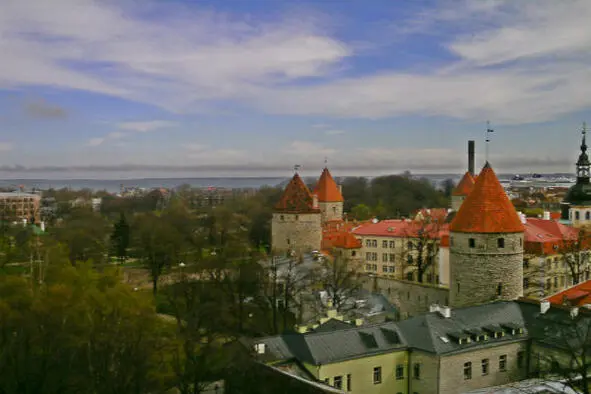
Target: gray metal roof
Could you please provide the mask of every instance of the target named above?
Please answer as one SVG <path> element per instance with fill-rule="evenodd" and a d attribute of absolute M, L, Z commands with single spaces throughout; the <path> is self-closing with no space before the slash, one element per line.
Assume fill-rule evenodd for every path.
<path fill-rule="evenodd" d="M 431 312 L 402 321 L 397 323 L 407 342 L 410 347 L 433 353 L 441 354 L 467 350 L 479 347 L 487 347 L 498 343 L 525 339 L 527 335 L 524 319 L 519 304 L 515 302 L 497 302 L 494 303 L 452 310 L 450 318 L 445 318 L 438 312 Z M 473 336 L 475 332 L 482 332 L 486 326 L 501 327 L 511 325 L 524 328 L 524 334 L 511 335 L 506 328 L 504 337 L 496 338 L 489 336 L 487 340 L 468 343 L 459 344 L 456 338 Z"/>
<path fill-rule="evenodd" d="M 303 334 L 294 333 L 255 340 L 255 343 L 264 343 L 266 347 L 264 358 L 277 360 L 295 358 L 301 361 L 317 365 L 327 364 L 369 355 L 382 353 L 406 347 L 402 336 L 395 323 L 386 323 L 372 326 L 362 326 L 328 332 L 314 332 Z"/>

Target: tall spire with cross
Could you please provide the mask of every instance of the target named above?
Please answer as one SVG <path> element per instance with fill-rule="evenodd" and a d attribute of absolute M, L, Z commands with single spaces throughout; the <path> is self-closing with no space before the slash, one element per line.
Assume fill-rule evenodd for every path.
<path fill-rule="evenodd" d="M 577 170 L 577 183 L 589 183 L 590 169 L 591 164 L 588 157 L 587 150 L 586 137 L 587 129 L 586 122 L 583 122 L 582 135 L 581 152 L 579 156 L 578 160 L 576 164 Z"/>

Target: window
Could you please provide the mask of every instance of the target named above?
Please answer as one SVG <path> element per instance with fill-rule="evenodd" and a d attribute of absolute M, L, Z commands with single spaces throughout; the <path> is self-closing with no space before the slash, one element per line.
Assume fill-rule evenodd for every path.
<path fill-rule="evenodd" d="M 505 246 L 505 239 L 503 238 L 498 238 L 497 241 L 497 247 L 500 248 L 504 248 Z"/>
<path fill-rule="evenodd" d="M 580 215 L 579 211 L 575 211 L 575 220 L 580 220 Z"/>
<path fill-rule="evenodd" d="M 411 272 L 407 273 L 407 279 L 408 281 L 412 281 L 413 279 L 413 274 L 414 273 Z"/>
<path fill-rule="evenodd" d="M 413 245 L 412 241 L 408 241 L 407 246 L 408 250 L 412 250 L 413 246 Z"/>
<path fill-rule="evenodd" d="M 377 271 L 377 265 L 375 264 L 372 265 L 372 270 L 375 271 Z"/>
<path fill-rule="evenodd" d="M 517 364 L 518 368 L 523 368 L 524 364 L 524 358 L 525 354 L 524 351 L 519 351 L 517 354 Z"/>
<path fill-rule="evenodd" d="M 420 380 L 421 365 L 419 363 L 415 363 L 413 367 L 413 375 L 414 379 Z"/>
<path fill-rule="evenodd" d="M 296 221 L 299 220 L 299 215 L 295 215 L 295 219 Z"/>
<path fill-rule="evenodd" d="M 395 255 L 394 253 L 390 253 L 389 256 L 389 261 L 391 262 L 395 262 Z"/>
<path fill-rule="evenodd" d="M 366 240 L 365 245 L 366 243 L 366 247 L 371 247 L 371 240 L 367 239 L 369 240 Z"/>
<path fill-rule="evenodd" d="M 351 254 L 352 257 L 355 257 L 356 255 L 356 251 L 352 251 Z"/>
<path fill-rule="evenodd" d="M 370 252 L 366 252 L 366 259 L 367 261 L 371 261 L 371 254 Z"/>
<path fill-rule="evenodd" d="M 389 271 L 388 266 L 384 265 L 382 267 L 384 273 L 387 273 Z"/>
<path fill-rule="evenodd" d="M 504 372 L 506 371 L 507 363 L 507 355 L 501 355 L 499 358 L 499 371 Z"/>
<path fill-rule="evenodd" d="M 382 375 L 381 377 L 382 370 L 381 372 L 381 367 L 374 367 L 373 372 L 373 383 L 375 384 L 379 384 L 381 383 Z"/>
<path fill-rule="evenodd" d="M 377 240 L 372 240 L 372 247 L 377 247 Z"/>
<path fill-rule="evenodd" d="M 342 376 L 335 376 L 333 380 L 333 387 L 338 388 L 336 389 L 341 389 L 342 387 Z"/>
<path fill-rule="evenodd" d="M 394 248 L 395 246 L 395 241 L 389 241 L 389 246 L 390 248 Z"/>
<path fill-rule="evenodd" d="M 395 373 L 396 377 L 396 380 L 400 380 L 404 379 L 404 368 L 403 364 L 398 364 L 396 367 Z"/>
<path fill-rule="evenodd" d="M 325 384 L 328 385 L 329 385 L 330 379 L 329 378 L 325 378 L 324 381 Z"/>
<path fill-rule="evenodd" d="M 282 220 L 284 220 L 284 215 L 280 215 L 280 220 L 284 221 Z"/>
<path fill-rule="evenodd" d="M 591 218 L 591 214 L 588 210 L 585 214 L 585 220 L 590 220 Z"/>
<path fill-rule="evenodd" d="M 388 260 L 388 255 L 387 253 L 383 253 L 382 256 L 382 260 L 383 262 L 387 262 Z"/>
<path fill-rule="evenodd" d="M 464 379 L 466 380 L 470 380 L 472 377 L 472 367 L 471 362 L 468 362 L 464 363 Z"/>
<path fill-rule="evenodd" d="M 502 283 L 498 283 L 497 288 L 497 296 L 501 296 L 502 294 Z"/>
<path fill-rule="evenodd" d="M 475 248 L 475 239 L 473 238 L 469 238 L 469 247 L 471 248 Z"/>
<path fill-rule="evenodd" d="M 523 281 L 523 287 L 524 289 L 528 289 L 529 287 L 529 278 L 524 278 Z"/>
<path fill-rule="evenodd" d="M 488 375 L 489 371 L 489 359 L 484 359 L 481 361 L 482 371 L 482 375 Z"/>
<path fill-rule="evenodd" d="M 382 243 L 382 247 L 385 248 L 389 247 L 388 246 L 388 241 L 384 240 Z"/>
<path fill-rule="evenodd" d="M 557 288 L 558 288 L 558 277 L 554 277 L 554 287 Z"/>
<path fill-rule="evenodd" d="M 413 263 L 413 256 L 409 255 L 408 257 L 407 255 L 407 261 L 408 265 L 412 265 Z"/>
<path fill-rule="evenodd" d="M 433 281 L 433 275 L 430 273 L 428 273 L 427 276 L 427 283 L 432 283 Z"/>
<path fill-rule="evenodd" d="M 351 374 L 347 374 L 347 391 L 352 391 L 352 379 Z"/>

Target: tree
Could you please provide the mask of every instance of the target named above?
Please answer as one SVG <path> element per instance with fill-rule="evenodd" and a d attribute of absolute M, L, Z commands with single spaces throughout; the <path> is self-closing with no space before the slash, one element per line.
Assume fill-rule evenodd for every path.
<path fill-rule="evenodd" d="M 452 193 L 456 186 L 455 182 L 450 178 L 446 178 L 442 183 L 442 187 L 444 195 L 448 198 L 451 198 Z"/>
<path fill-rule="evenodd" d="M 371 208 L 363 203 L 362 203 L 355 206 L 351 209 L 351 215 L 354 219 L 359 220 L 361 221 L 370 219 L 372 215 L 371 214 Z"/>
<path fill-rule="evenodd" d="M 153 289 L 153 294 L 156 295 L 158 290 L 158 282 L 166 269 L 171 267 L 179 262 L 181 253 L 181 234 L 167 221 L 160 218 L 152 213 L 148 213 L 138 217 L 135 226 L 137 230 L 135 232 L 135 244 L 138 251 L 139 257 L 145 267 L 149 270 L 152 281 Z"/>
<path fill-rule="evenodd" d="M 588 251 L 591 239 L 591 235 L 587 229 L 581 227 L 576 234 L 572 234 L 564 239 L 561 248 L 561 261 L 566 268 L 572 281 L 572 284 L 577 284 L 584 280 L 589 279 L 590 267 L 589 253 Z"/>
<path fill-rule="evenodd" d="M 119 221 L 114 224 L 113 231 L 111 235 L 111 243 L 114 254 L 118 257 L 121 262 L 125 261 L 127 257 L 127 253 L 130 241 L 130 228 L 128 224 L 124 213 L 121 212 Z"/>
<path fill-rule="evenodd" d="M 354 263 L 347 259 L 341 256 L 335 251 L 332 252 L 334 257 L 328 258 L 323 258 L 320 270 L 320 281 L 330 297 L 333 306 L 337 311 L 341 311 L 346 301 L 361 288 L 361 280 Z"/>
<path fill-rule="evenodd" d="M 439 251 L 440 235 L 441 225 L 439 220 L 428 217 L 410 222 L 404 232 L 406 236 L 402 249 L 401 257 L 402 265 L 401 274 L 404 275 L 407 270 L 403 267 L 414 267 L 417 282 L 423 283 L 425 274 L 430 270 L 434 272 L 434 267 L 437 262 Z M 434 276 L 432 280 L 436 280 Z"/>
<path fill-rule="evenodd" d="M 534 373 L 544 380 L 554 381 L 561 380 L 564 384 L 577 392 L 591 394 L 591 317 L 586 310 L 571 309 L 559 307 L 553 307 L 544 314 L 540 314 L 536 323 L 530 330 L 530 335 L 540 346 L 530 356 Z"/>

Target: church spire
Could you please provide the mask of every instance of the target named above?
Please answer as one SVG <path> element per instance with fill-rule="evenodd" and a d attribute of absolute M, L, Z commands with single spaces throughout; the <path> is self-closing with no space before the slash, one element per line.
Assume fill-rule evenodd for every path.
<path fill-rule="evenodd" d="M 582 134 L 581 153 L 576 164 L 577 168 L 577 183 L 589 183 L 590 169 L 591 164 L 589 158 L 587 154 L 586 133 L 586 124 L 584 121 L 583 125 Z"/>

